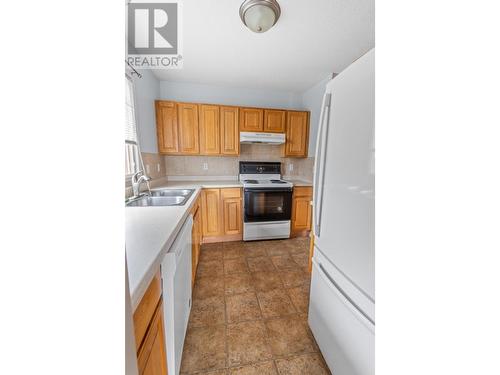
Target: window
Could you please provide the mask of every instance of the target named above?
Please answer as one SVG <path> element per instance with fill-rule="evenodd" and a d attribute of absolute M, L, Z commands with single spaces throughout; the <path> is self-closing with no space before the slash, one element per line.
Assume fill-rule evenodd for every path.
<path fill-rule="evenodd" d="M 129 181 L 132 175 L 139 171 L 141 163 L 138 141 L 136 124 L 135 107 L 133 83 L 130 77 L 126 76 L 125 79 L 126 92 L 125 99 L 125 173 L 126 181 Z"/>

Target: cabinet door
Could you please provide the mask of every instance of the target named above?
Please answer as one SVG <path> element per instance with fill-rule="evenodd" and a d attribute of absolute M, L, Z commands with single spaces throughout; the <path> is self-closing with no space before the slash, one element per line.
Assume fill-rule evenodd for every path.
<path fill-rule="evenodd" d="M 204 189 L 202 192 L 202 230 L 203 236 L 207 237 L 214 236 L 218 236 L 221 234 L 222 230 L 221 220 L 222 216 L 220 200 L 220 189 Z"/>
<path fill-rule="evenodd" d="M 226 188 L 221 190 L 222 201 L 223 209 L 223 213 L 224 235 L 233 235 L 242 233 L 242 196 L 240 188 Z"/>
<path fill-rule="evenodd" d="M 220 118 L 219 111 L 219 106 L 215 105 L 199 105 L 199 128 L 200 150 L 200 154 L 205 155 L 216 155 L 220 154 L 220 129 L 219 122 Z"/>
<path fill-rule="evenodd" d="M 263 132 L 263 110 L 256 108 L 240 108 L 240 131 L 253 132 Z"/>
<path fill-rule="evenodd" d="M 300 157 L 307 157 L 308 147 L 309 123 L 309 113 L 300 111 L 288 111 L 287 114 L 286 135 L 285 152 L 285 156 Z"/>
<path fill-rule="evenodd" d="M 199 154 L 199 135 L 198 112 L 198 108 L 197 104 L 187 103 L 177 103 L 178 111 L 179 142 L 179 152 L 183 154 Z"/>
<path fill-rule="evenodd" d="M 286 111 L 278 110 L 269 110 L 265 109 L 264 112 L 264 132 L 281 133 L 285 133 L 286 117 Z"/>
<path fill-rule="evenodd" d="M 158 151 L 163 154 L 176 153 L 178 152 L 178 133 L 177 110 L 177 106 L 175 102 L 163 101 L 155 101 L 156 113 L 157 130 L 158 146 Z"/>
<path fill-rule="evenodd" d="M 160 301 L 144 342 L 138 354 L 138 367 L 140 375 L 167 375 L 166 354 L 163 318 L 163 304 L 161 299 Z"/>
<path fill-rule="evenodd" d="M 238 116 L 239 112 L 237 107 L 221 107 L 220 110 L 221 144 L 221 154 L 226 155 L 239 155 L 239 147 L 240 143 L 239 136 L 239 120 Z"/>
<path fill-rule="evenodd" d="M 292 223 L 293 227 L 292 229 L 297 231 L 304 230 L 310 230 L 311 214 L 311 204 L 310 206 L 311 197 L 296 197 L 293 201 L 293 206 L 292 210 L 293 214 Z"/>

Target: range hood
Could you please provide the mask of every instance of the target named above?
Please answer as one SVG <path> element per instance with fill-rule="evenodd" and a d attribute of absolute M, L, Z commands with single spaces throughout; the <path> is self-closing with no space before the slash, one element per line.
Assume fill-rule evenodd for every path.
<path fill-rule="evenodd" d="M 285 134 L 279 133 L 250 132 L 240 132 L 240 143 L 243 144 L 255 144 L 255 143 L 276 145 L 285 143 Z"/>

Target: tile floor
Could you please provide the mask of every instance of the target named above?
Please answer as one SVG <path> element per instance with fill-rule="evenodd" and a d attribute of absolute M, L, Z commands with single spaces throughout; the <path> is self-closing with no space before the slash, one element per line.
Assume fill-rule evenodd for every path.
<path fill-rule="evenodd" d="M 283 240 L 207 244 L 202 246 L 196 281 L 193 292 L 193 303 L 184 348 L 180 374 L 235 375 L 326 375 L 330 374 L 307 324 L 310 276 L 307 270 L 309 246 L 309 238 L 298 238 Z"/>

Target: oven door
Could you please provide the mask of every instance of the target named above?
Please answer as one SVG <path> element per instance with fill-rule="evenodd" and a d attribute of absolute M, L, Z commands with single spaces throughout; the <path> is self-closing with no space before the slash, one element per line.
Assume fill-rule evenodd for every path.
<path fill-rule="evenodd" d="M 256 222 L 279 221 L 285 221 L 290 220 L 291 216 L 292 196 L 292 188 L 244 188 L 244 222 Z"/>

